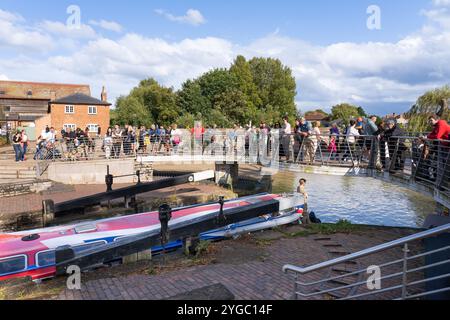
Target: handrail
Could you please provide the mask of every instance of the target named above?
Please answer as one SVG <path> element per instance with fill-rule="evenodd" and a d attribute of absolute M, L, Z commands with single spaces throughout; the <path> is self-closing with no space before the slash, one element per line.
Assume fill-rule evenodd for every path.
<path fill-rule="evenodd" d="M 443 233 L 450 230 L 450 223 L 442 226 L 432 229 L 421 232 L 414 235 L 409 236 L 383 244 L 355 253 L 311 266 L 304 268 L 297 267 L 292 265 L 285 265 L 283 268 L 283 272 L 286 273 L 290 271 L 302 274 L 306 274 L 311 272 L 321 270 L 330 267 L 352 260 L 364 257 L 373 254 L 400 246 L 408 243 L 412 241 L 420 240 Z"/>

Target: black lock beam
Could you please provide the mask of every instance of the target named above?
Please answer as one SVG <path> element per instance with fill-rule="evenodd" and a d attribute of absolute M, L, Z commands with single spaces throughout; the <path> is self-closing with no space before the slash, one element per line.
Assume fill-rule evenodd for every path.
<path fill-rule="evenodd" d="M 117 242 L 97 247 L 75 255 L 72 249 L 66 247 L 57 249 L 56 260 L 57 275 L 65 275 L 67 268 L 73 265 L 79 266 L 82 271 L 88 270 L 94 266 L 98 266 L 140 252 L 145 251 L 161 244 L 161 228 L 154 231 L 123 239 Z M 279 212 L 279 201 L 274 200 L 264 202 L 236 208 L 228 209 L 223 212 L 224 220 L 219 222 L 217 218 L 220 214 L 220 211 L 209 214 L 205 216 L 182 222 L 170 225 L 170 232 L 167 238 L 167 243 L 185 239 L 191 237 L 195 237 L 204 232 L 217 229 L 232 224 L 252 219 L 267 214 L 274 214 Z"/>

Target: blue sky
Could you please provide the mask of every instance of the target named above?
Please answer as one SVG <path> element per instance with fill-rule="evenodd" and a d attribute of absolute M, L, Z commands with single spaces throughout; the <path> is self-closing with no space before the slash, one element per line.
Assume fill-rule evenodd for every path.
<path fill-rule="evenodd" d="M 446 62 L 450 55 L 450 21 L 450 0 L 393 0 L 245 1 L 213 1 L 209 0 L 149 1 L 62 1 L 0 0 L 0 78 L 15 80 L 78 82 L 91 84 L 94 95 L 106 84 L 112 100 L 126 93 L 144 77 L 154 77 L 164 84 L 178 88 L 185 79 L 196 77 L 212 67 L 227 67 L 238 53 L 250 58 L 254 56 L 267 56 L 279 58 L 292 69 L 297 80 L 299 93 L 297 100 L 300 109 L 328 108 L 340 102 L 349 102 L 364 106 L 372 113 L 405 112 L 423 92 L 449 82 L 450 69 Z M 73 4 L 80 7 L 82 24 L 78 31 L 66 27 L 67 7 Z M 381 10 L 381 30 L 369 30 L 365 24 L 369 16 L 366 11 L 370 5 L 377 5 Z"/>

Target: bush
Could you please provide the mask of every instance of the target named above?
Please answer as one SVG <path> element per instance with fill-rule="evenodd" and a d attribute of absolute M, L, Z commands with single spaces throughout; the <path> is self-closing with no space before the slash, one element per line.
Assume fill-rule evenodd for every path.
<path fill-rule="evenodd" d="M 6 137 L 0 137 L 0 146 L 5 146 L 7 144 L 7 140 Z"/>

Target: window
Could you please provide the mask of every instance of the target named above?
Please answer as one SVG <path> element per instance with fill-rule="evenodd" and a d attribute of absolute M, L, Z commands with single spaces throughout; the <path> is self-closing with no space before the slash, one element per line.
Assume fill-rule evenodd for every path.
<path fill-rule="evenodd" d="M 97 133 L 98 131 L 99 126 L 96 124 L 88 124 L 87 127 L 90 133 Z"/>
<path fill-rule="evenodd" d="M 64 124 L 63 127 L 66 132 L 69 128 L 71 131 L 75 131 L 76 129 L 76 125 L 74 124 Z"/>
<path fill-rule="evenodd" d="M 21 272 L 26 270 L 26 256 L 18 256 L 9 258 L 1 259 L 0 260 L 0 275 L 4 275 L 9 274 Z"/>
<path fill-rule="evenodd" d="M 74 111 L 74 106 L 72 105 L 66 105 L 65 108 L 65 113 L 68 114 L 72 114 L 76 113 Z"/>
<path fill-rule="evenodd" d="M 88 114 L 91 115 L 97 115 L 97 107 L 95 106 L 89 106 L 88 109 Z"/>
<path fill-rule="evenodd" d="M 36 256 L 37 266 L 40 267 L 46 267 L 55 265 L 56 261 L 55 251 L 53 250 L 48 250 L 50 251 L 39 252 Z"/>
<path fill-rule="evenodd" d="M 94 242 L 83 245 L 71 247 L 73 249 L 75 254 L 79 254 L 97 247 L 107 244 L 107 242 L 105 241 L 97 241 L 99 242 Z"/>

